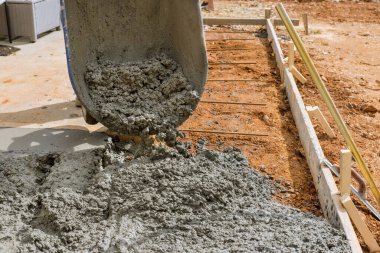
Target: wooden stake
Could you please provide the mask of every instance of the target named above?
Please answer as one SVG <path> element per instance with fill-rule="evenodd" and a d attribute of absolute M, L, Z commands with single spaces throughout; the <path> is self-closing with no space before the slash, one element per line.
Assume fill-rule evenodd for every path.
<path fill-rule="evenodd" d="M 265 9 L 265 19 L 270 19 L 271 15 L 271 9 Z"/>
<path fill-rule="evenodd" d="M 289 70 L 297 80 L 298 80 L 303 84 L 304 84 L 308 81 L 307 80 L 298 70 L 294 65 L 295 59 L 295 50 L 296 50 L 293 42 L 290 41 L 288 44 L 288 66 Z"/>
<path fill-rule="evenodd" d="M 291 70 L 294 66 L 295 59 L 294 61 L 295 54 L 295 50 L 294 43 L 290 41 L 288 44 L 288 64 L 290 72 Z"/>
<path fill-rule="evenodd" d="M 214 11 L 215 7 L 214 4 L 214 0 L 208 0 L 208 2 L 207 9 L 211 11 Z"/>
<path fill-rule="evenodd" d="M 309 31 L 308 20 L 308 14 L 304 14 L 302 15 L 303 21 L 305 32 L 306 35 L 309 35 Z"/>
<path fill-rule="evenodd" d="M 347 195 L 345 195 L 341 197 L 341 202 L 346 209 L 352 221 L 359 232 L 361 234 L 364 241 L 369 248 L 370 252 L 376 252 L 380 251 L 380 248 L 373 235 L 365 223 L 361 218 L 359 212 L 352 201 L 352 199 Z"/>
<path fill-rule="evenodd" d="M 289 68 L 290 72 L 292 73 L 295 78 L 303 84 L 305 84 L 307 81 L 307 79 L 300 73 L 298 69 L 293 66 L 292 68 Z"/>
<path fill-rule="evenodd" d="M 350 188 L 351 184 L 351 170 L 352 154 L 349 150 L 345 149 L 340 151 L 340 192 L 342 196 L 344 195 L 348 195 L 349 197 L 351 190 Z"/>
<path fill-rule="evenodd" d="M 311 117 L 316 117 L 318 121 L 319 122 L 326 133 L 330 138 L 335 138 L 336 136 L 334 132 L 330 126 L 326 119 L 320 110 L 318 106 L 313 107 L 311 106 L 306 106 L 306 110 Z"/>

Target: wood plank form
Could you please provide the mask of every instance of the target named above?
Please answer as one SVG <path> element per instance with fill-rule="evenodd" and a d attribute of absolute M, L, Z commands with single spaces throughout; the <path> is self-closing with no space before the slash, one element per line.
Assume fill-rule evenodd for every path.
<path fill-rule="evenodd" d="M 214 0 L 208 0 L 208 2 L 207 9 L 213 11 L 214 11 L 215 7 L 214 2 Z"/>
<path fill-rule="evenodd" d="M 318 139 L 310 119 L 304 105 L 302 98 L 292 74 L 285 66 L 283 54 L 272 23 L 267 19 L 267 27 L 268 39 L 271 43 L 278 67 L 282 73 L 282 80 L 284 81 L 288 98 L 292 112 L 306 156 L 309 167 L 313 178 L 314 184 L 317 190 L 321 207 L 326 218 L 331 224 L 337 227 L 341 227 L 345 234 L 348 240 L 353 253 L 363 253 L 352 224 L 346 211 L 340 202 L 340 195 L 334 179 L 329 168 L 323 164 L 324 159 L 324 155 Z"/>
<path fill-rule="evenodd" d="M 315 132 L 313 126 L 307 113 L 301 96 L 291 73 L 286 68 L 284 74 L 285 86 L 293 116 L 296 123 L 301 141 L 304 148 L 308 164 L 313 178 L 314 184 L 317 190 L 321 207 L 326 218 L 331 224 L 337 227 L 341 227 L 345 233 L 353 253 L 362 252 L 360 245 L 348 215 L 339 200 L 340 195 L 334 179 L 329 168 L 323 165 L 324 155 Z"/>
<path fill-rule="evenodd" d="M 317 190 L 320 203 L 324 214 L 327 220 L 333 225 L 337 227 L 341 227 L 345 233 L 350 244 L 352 252 L 362 252 L 359 242 L 349 217 L 346 211 L 341 204 L 339 199 L 340 195 L 334 179 L 329 168 L 323 165 L 324 155 L 313 126 L 307 113 L 300 93 L 293 77 L 289 70 L 285 69 L 284 74 L 285 86 L 293 116 L 297 126 L 298 131 L 306 156 L 312 176 L 313 176 L 314 184 Z"/>
<path fill-rule="evenodd" d="M 285 64 L 284 57 L 278 38 L 275 32 L 274 27 L 272 23 L 268 18 L 266 21 L 266 25 L 268 37 L 268 39 L 271 43 L 271 46 L 275 56 L 277 66 L 280 71 L 281 79 L 283 82 L 283 71 Z"/>
<path fill-rule="evenodd" d="M 340 153 L 340 192 L 342 196 L 347 195 L 349 196 L 351 192 L 351 173 L 352 167 L 351 169 L 352 157 L 352 153 L 348 150 L 341 150 Z"/>
<path fill-rule="evenodd" d="M 224 18 L 206 17 L 208 18 L 203 18 L 203 21 L 204 25 L 260 25 L 265 26 L 266 24 L 266 19 L 262 19 L 242 18 Z M 275 19 L 274 21 L 274 25 L 277 26 L 283 25 L 283 23 L 281 19 Z M 298 26 L 300 22 L 299 23 L 299 19 L 293 19 L 292 22 L 295 26 Z"/>
<path fill-rule="evenodd" d="M 380 248 L 373 235 L 365 223 L 360 216 L 359 211 L 358 211 L 349 195 L 343 195 L 341 198 L 341 202 L 345 207 L 357 229 L 362 236 L 363 239 L 369 248 L 370 253 L 371 252 L 379 252 Z"/>

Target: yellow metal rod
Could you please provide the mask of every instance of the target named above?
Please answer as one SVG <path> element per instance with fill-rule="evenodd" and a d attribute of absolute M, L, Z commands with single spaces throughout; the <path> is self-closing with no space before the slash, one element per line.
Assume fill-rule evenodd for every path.
<path fill-rule="evenodd" d="M 345 140 L 348 147 L 351 151 L 362 172 L 362 173 L 368 184 L 373 193 L 378 205 L 380 205 L 380 194 L 378 189 L 372 177 L 370 172 L 361 155 L 356 144 L 351 135 L 349 130 L 334 103 L 310 56 L 307 51 L 300 37 L 296 31 L 283 5 L 281 3 L 276 6 L 276 9 L 283 22 L 299 53 L 301 57 L 305 63 L 309 72 L 332 116 L 337 125 L 340 132 Z"/>

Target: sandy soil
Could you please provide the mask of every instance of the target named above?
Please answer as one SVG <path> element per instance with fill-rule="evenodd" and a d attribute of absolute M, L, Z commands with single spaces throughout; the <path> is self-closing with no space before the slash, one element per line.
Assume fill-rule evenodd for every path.
<path fill-rule="evenodd" d="M 380 161 L 380 116 L 379 112 L 380 108 L 380 54 L 375 52 L 379 50 L 380 38 L 380 5 L 376 3 L 334 3 L 330 2 L 304 3 L 285 1 L 284 4 L 292 17 L 301 19 L 302 13 L 308 13 L 311 35 L 305 36 L 301 25 L 299 30 L 305 43 L 319 70 L 325 79 L 329 90 L 351 131 L 378 186 L 380 185 L 380 171 L 377 167 Z M 296 194 L 280 194 L 279 199 L 285 203 L 299 207 L 317 214 L 320 212 L 313 190 L 307 188 L 307 186 L 312 188 L 311 181 L 297 136 L 293 136 L 294 126 L 291 116 L 281 123 L 277 123 L 271 131 L 259 124 L 254 124 L 261 114 L 250 112 L 252 116 L 248 121 L 241 120 L 242 125 L 249 123 L 254 130 L 260 132 L 271 132 L 271 137 L 252 142 L 256 149 L 242 148 L 250 158 L 252 165 L 257 166 L 264 164 L 262 171 L 278 180 L 285 179 L 286 183 L 293 185 Z M 254 61 L 255 65 L 241 67 L 240 71 L 235 71 L 236 77 L 247 76 L 261 80 L 265 78 L 275 92 L 272 96 L 269 88 L 251 91 L 260 91 L 260 96 L 264 95 L 266 100 L 270 97 L 280 99 L 276 102 L 281 106 L 281 91 L 276 83 L 277 74 L 270 78 L 259 74 L 264 73 L 274 73 L 273 60 L 268 55 L 268 51 L 266 56 L 261 55 L 257 51 L 258 57 L 248 59 Z M 279 2 L 275 1 L 217 1 L 215 15 L 228 16 L 262 17 L 264 7 L 272 8 Z M 335 130 L 335 125 L 305 69 L 298 56 L 297 66 L 308 79 L 306 85 L 299 85 L 302 94 L 307 105 L 320 106 Z M 339 150 L 345 147 L 341 137 L 332 141 L 323 132 L 317 123 L 316 128 L 326 156 L 334 163 L 339 163 Z M 356 202 L 364 218 L 379 242 L 380 239 L 380 222 L 374 219 L 360 202 Z M 243 56 L 248 58 L 249 52 L 223 52 L 218 60 L 225 59 L 241 61 Z M 218 110 L 228 110 L 231 115 L 240 112 L 248 113 L 248 108 L 224 106 Z M 221 79 L 229 77 L 230 71 L 220 69 L 216 75 Z M 273 115 L 281 115 L 281 107 L 270 104 Z M 254 45 L 253 50 L 269 51 L 268 46 L 263 42 L 260 49 Z M 240 101 L 249 93 L 244 88 L 238 96 Z M 224 128 L 229 125 L 219 121 L 219 128 Z M 373 200 L 373 196 L 368 194 L 372 204 L 379 208 Z M 282 124 L 282 138 L 275 133 L 279 131 Z M 279 28 L 279 34 L 286 34 L 284 28 Z M 217 71 L 211 66 L 211 78 Z M 242 85 L 235 82 L 233 90 Z M 210 52 L 210 59 L 214 60 L 214 53 Z M 213 99 L 217 99 L 218 94 L 213 93 Z M 213 12 L 207 12 L 207 16 L 213 16 Z M 289 152 L 284 152 L 285 147 L 289 148 Z M 241 47 L 241 43 L 232 46 Z M 272 164 L 274 158 L 277 164 Z M 255 96 L 250 97 L 256 101 Z M 287 45 L 282 45 L 285 50 Z M 285 154 L 290 155 L 287 159 Z"/>

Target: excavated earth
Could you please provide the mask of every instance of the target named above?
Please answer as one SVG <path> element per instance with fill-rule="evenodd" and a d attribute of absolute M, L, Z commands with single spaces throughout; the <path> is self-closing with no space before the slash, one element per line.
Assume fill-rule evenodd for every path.
<path fill-rule="evenodd" d="M 332 227 L 323 219 L 274 202 L 271 198 L 275 188 L 268 179 L 250 168 L 246 159 L 239 150 L 231 149 L 220 152 L 205 149 L 202 142 L 197 143 L 197 155 L 193 155 L 159 144 L 152 145 L 129 143 L 109 143 L 105 148 L 74 153 L 22 154 L 2 154 L 0 160 L 0 252 L 272 252 L 350 252 L 349 246 L 342 232 Z"/>
<path fill-rule="evenodd" d="M 165 133 L 173 130 L 186 120 L 191 114 L 196 105 L 199 100 L 199 95 L 193 88 L 184 75 L 180 66 L 173 60 L 164 54 L 151 59 L 139 62 L 131 62 L 120 64 L 111 61 L 94 64 L 89 65 L 85 77 L 86 84 L 88 85 L 90 97 L 98 109 L 97 114 L 101 117 L 100 122 L 114 131 L 125 134 L 145 135 L 152 134 Z"/>

